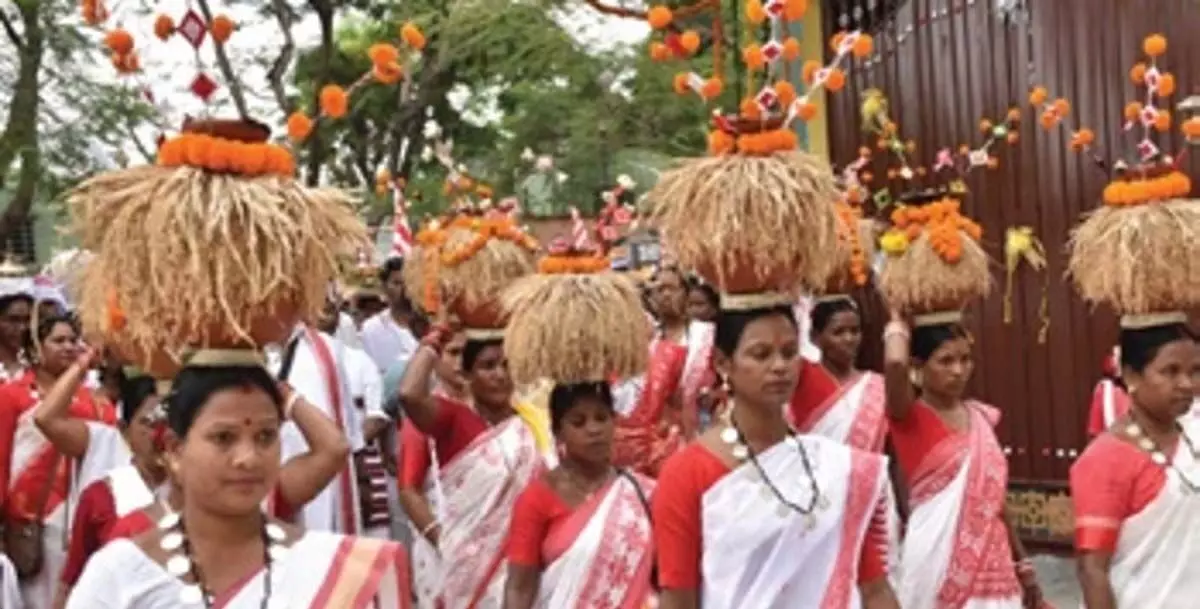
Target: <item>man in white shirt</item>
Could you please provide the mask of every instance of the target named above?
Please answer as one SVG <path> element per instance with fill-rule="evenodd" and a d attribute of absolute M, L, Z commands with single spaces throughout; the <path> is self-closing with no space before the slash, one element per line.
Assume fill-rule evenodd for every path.
<path fill-rule="evenodd" d="M 410 358 L 420 344 L 410 328 L 416 315 L 405 293 L 402 277 L 403 258 L 390 258 L 385 262 L 380 273 L 380 280 L 388 300 L 388 308 L 372 317 L 363 324 L 361 336 L 364 349 L 374 362 L 381 373 L 397 360 L 403 358 Z"/>
<path fill-rule="evenodd" d="M 364 445 L 362 434 L 362 420 L 353 403 L 345 361 L 344 350 L 333 338 L 312 327 L 298 326 L 281 353 L 269 358 L 269 367 L 276 377 L 287 382 L 309 402 L 331 418 L 347 438 L 352 453 L 361 450 Z M 361 533 L 354 461 L 351 455 L 347 460 L 346 467 L 322 492 L 299 511 L 296 521 L 307 529 L 355 535 Z M 307 443 L 294 423 L 286 422 L 281 430 L 282 462 L 308 450 Z"/>

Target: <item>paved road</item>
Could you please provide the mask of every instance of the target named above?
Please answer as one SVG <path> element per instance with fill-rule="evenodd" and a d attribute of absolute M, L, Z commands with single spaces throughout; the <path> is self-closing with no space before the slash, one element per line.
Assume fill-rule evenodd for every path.
<path fill-rule="evenodd" d="M 1040 583 L 1049 603 L 1056 609 L 1079 609 L 1082 605 L 1081 594 L 1075 571 L 1075 564 L 1073 559 L 1046 555 L 1040 555 L 1033 558 L 1037 570 Z"/>

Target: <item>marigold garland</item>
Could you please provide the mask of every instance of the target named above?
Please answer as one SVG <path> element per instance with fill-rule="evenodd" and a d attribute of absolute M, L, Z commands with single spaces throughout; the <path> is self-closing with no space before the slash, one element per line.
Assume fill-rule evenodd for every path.
<path fill-rule="evenodd" d="M 963 249 L 962 234 L 977 242 L 982 238 L 982 229 L 980 225 L 960 213 L 960 201 L 950 198 L 945 198 L 939 201 L 919 206 L 902 206 L 894 210 L 891 215 L 892 228 L 883 238 L 884 251 L 893 256 L 899 256 L 905 253 L 908 244 L 918 239 L 924 231 L 927 235 L 933 249 L 946 263 L 955 264 L 961 260 Z M 903 239 L 896 237 L 897 233 L 903 235 Z"/>
<path fill-rule="evenodd" d="M 249 176 L 274 175 L 292 177 L 295 172 L 295 162 L 293 156 L 285 147 L 267 143 L 249 143 L 233 141 L 198 133 L 183 133 L 163 142 L 158 151 L 157 164 L 164 167 L 192 167 L 206 170 L 211 172 Z"/>
<path fill-rule="evenodd" d="M 538 272 L 542 274 L 589 274 L 605 271 L 611 269 L 611 260 L 606 256 L 592 254 L 569 253 L 565 254 L 552 254 L 542 257 L 538 262 Z"/>
<path fill-rule="evenodd" d="M 849 252 L 849 266 L 848 271 L 851 279 L 857 287 L 866 285 L 868 278 L 868 269 L 864 247 L 859 230 L 859 226 L 862 219 L 862 211 L 860 207 L 846 202 L 839 202 L 836 206 L 836 210 L 839 217 L 838 232 L 839 241 Z"/>
<path fill-rule="evenodd" d="M 445 249 L 441 252 L 440 259 L 441 264 L 447 267 L 455 267 L 476 255 L 486 246 L 488 241 L 494 238 L 511 242 L 531 252 L 535 252 L 538 248 L 537 241 L 520 229 L 512 219 L 506 216 L 495 216 L 491 217 L 461 217 L 454 220 L 448 228 L 466 228 L 474 231 L 474 238 L 455 249 Z"/>
<path fill-rule="evenodd" d="M 1109 183 L 1104 189 L 1102 198 L 1105 205 L 1116 207 L 1129 206 L 1186 197 L 1190 194 L 1192 185 L 1190 177 L 1179 171 L 1171 171 L 1163 175 L 1156 177 L 1137 179 L 1119 179 Z"/>

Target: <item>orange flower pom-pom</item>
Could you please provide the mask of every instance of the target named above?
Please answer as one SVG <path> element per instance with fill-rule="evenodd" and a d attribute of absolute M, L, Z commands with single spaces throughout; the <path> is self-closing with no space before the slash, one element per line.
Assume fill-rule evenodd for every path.
<path fill-rule="evenodd" d="M 844 72 L 839 68 L 834 68 L 829 73 L 825 83 L 827 89 L 832 92 L 840 91 L 846 85 L 846 77 Z"/>
<path fill-rule="evenodd" d="M 1165 110 L 1160 110 L 1155 118 L 1154 125 L 1155 129 L 1161 132 L 1166 132 L 1170 130 L 1172 123 L 1172 117 L 1169 111 Z"/>
<path fill-rule="evenodd" d="M 756 25 L 760 25 L 766 20 L 767 16 L 763 6 L 761 0 L 746 0 L 745 7 L 745 14 L 748 21 Z"/>
<path fill-rule="evenodd" d="M 670 9 L 662 5 L 658 5 L 649 9 L 646 19 L 649 25 L 656 30 L 661 30 L 666 28 L 673 20 L 673 15 Z"/>
<path fill-rule="evenodd" d="M 667 61 L 671 56 L 671 50 L 666 44 L 659 42 L 654 42 L 649 47 L 649 55 L 651 59 L 658 62 Z"/>
<path fill-rule="evenodd" d="M 803 121 L 811 121 L 818 115 L 818 109 L 816 105 L 810 102 L 804 102 L 797 108 L 797 116 Z"/>
<path fill-rule="evenodd" d="M 744 118 L 752 120 L 758 120 L 762 118 L 762 110 L 758 103 L 752 98 L 744 98 L 739 105 L 739 115 Z"/>
<path fill-rule="evenodd" d="M 349 102 L 347 93 L 342 87 L 335 85 L 327 85 L 321 89 L 319 96 L 320 107 L 323 114 L 335 119 L 344 117 L 347 114 Z"/>
<path fill-rule="evenodd" d="M 793 61 L 799 58 L 801 54 L 801 46 L 799 41 L 793 37 L 788 37 L 783 44 L 783 58 L 788 61 Z"/>
<path fill-rule="evenodd" d="M 772 86 L 779 99 L 780 105 L 786 108 L 792 104 L 797 98 L 797 92 L 792 84 L 786 80 L 779 80 Z"/>
<path fill-rule="evenodd" d="M 829 42 L 831 50 L 835 53 L 837 53 L 846 37 L 847 33 L 843 31 L 839 31 L 831 37 Z"/>
<path fill-rule="evenodd" d="M 673 89 L 677 94 L 684 95 L 691 91 L 690 76 L 688 73 L 677 73 L 673 79 Z"/>
<path fill-rule="evenodd" d="M 816 74 L 822 67 L 821 63 L 816 60 L 807 60 L 802 67 L 802 78 L 805 83 L 810 85 L 813 83 Z"/>
<path fill-rule="evenodd" d="M 873 38 L 867 34 L 860 34 L 853 46 L 853 54 L 858 58 L 866 58 L 873 52 L 874 48 Z"/>
<path fill-rule="evenodd" d="M 1182 133 L 1190 140 L 1200 140 L 1200 115 L 1186 120 L 1181 126 Z"/>
<path fill-rule="evenodd" d="M 385 43 L 378 43 L 370 46 L 367 52 L 367 54 L 374 66 L 378 67 L 398 62 L 399 58 L 399 51 L 395 46 Z"/>
<path fill-rule="evenodd" d="M 400 81 L 404 76 L 404 67 L 398 63 L 393 62 L 389 64 L 373 66 L 372 73 L 375 80 L 385 85 L 390 85 Z"/>
<path fill-rule="evenodd" d="M 104 42 L 108 49 L 117 55 L 128 55 L 134 50 L 134 37 L 126 30 L 118 28 L 110 31 L 105 35 Z"/>
<path fill-rule="evenodd" d="M 400 36 L 402 41 L 408 46 L 413 49 L 420 51 L 424 49 L 426 45 L 426 38 L 422 31 L 414 24 L 410 22 L 405 22 L 400 29 Z"/>
<path fill-rule="evenodd" d="M 808 0 L 784 0 L 784 7 L 783 16 L 786 21 L 793 22 L 803 19 L 808 9 Z"/>
<path fill-rule="evenodd" d="M 287 120 L 286 125 L 288 136 L 292 141 L 300 142 L 306 139 L 310 135 L 314 125 L 313 120 L 304 113 L 297 110 L 289 116 Z"/>
<path fill-rule="evenodd" d="M 1170 97 L 1176 92 L 1176 81 L 1175 76 L 1171 73 L 1165 72 L 1160 75 L 1156 90 L 1156 94 L 1161 97 Z"/>
<path fill-rule="evenodd" d="M 1031 92 L 1029 98 L 1030 104 L 1035 107 L 1040 107 L 1045 103 L 1048 98 L 1048 92 L 1046 88 L 1040 86 L 1034 88 Z"/>
<path fill-rule="evenodd" d="M 717 78 L 707 79 L 701 88 L 700 95 L 706 100 L 710 100 L 714 99 L 720 95 L 723 89 L 723 82 Z"/>
<path fill-rule="evenodd" d="M 720 156 L 734 152 L 736 145 L 736 140 L 733 136 L 723 131 L 717 130 L 709 133 L 708 140 L 708 150 L 710 155 L 715 156 Z"/>
<path fill-rule="evenodd" d="M 679 39 L 680 46 L 690 55 L 695 54 L 699 49 L 701 45 L 701 39 L 698 33 L 692 30 L 688 30 L 683 33 Z"/>
<path fill-rule="evenodd" d="M 1053 107 L 1060 117 L 1065 117 L 1070 114 L 1071 106 L 1069 101 L 1064 98 L 1058 98 L 1053 103 Z"/>
<path fill-rule="evenodd" d="M 233 20 L 224 14 L 215 16 L 210 24 L 210 32 L 214 40 L 220 44 L 224 44 L 231 36 L 235 28 L 235 24 Z"/>
<path fill-rule="evenodd" d="M 164 41 L 168 40 L 175 31 L 175 25 L 171 17 L 165 14 L 158 14 L 154 23 L 154 33 L 160 40 Z"/>
<path fill-rule="evenodd" d="M 1125 120 L 1131 122 L 1137 120 L 1143 110 L 1143 106 L 1140 102 L 1131 102 L 1125 106 L 1123 113 Z"/>
<path fill-rule="evenodd" d="M 742 57 L 746 67 L 752 70 L 761 70 L 766 64 L 766 60 L 761 48 L 758 44 L 751 44 L 744 48 L 742 52 Z"/>
<path fill-rule="evenodd" d="M 1151 57 L 1158 57 L 1164 54 L 1167 48 L 1167 40 L 1162 34 L 1153 34 L 1145 38 L 1143 42 L 1143 50 L 1145 54 Z"/>
<path fill-rule="evenodd" d="M 1129 74 L 1131 80 L 1135 85 L 1140 86 L 1144 84 L 1147 67 L 1144 63 L 1139 62 L 1132 67 Z"/>

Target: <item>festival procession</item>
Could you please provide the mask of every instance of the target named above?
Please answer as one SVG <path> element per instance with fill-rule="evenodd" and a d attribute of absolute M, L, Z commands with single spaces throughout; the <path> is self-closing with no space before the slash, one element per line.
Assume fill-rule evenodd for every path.
<path fill-rule="evenodd" d="M 262 14 L 286 29 L 285 53 L 254 57 L 232 45 L 265 18 L 217 1 L 0 3 L 0 16 L 24 67 L 58 17 L 86 31 L 161 131 L 149 145 L 130 127 L 120 141 L 147 158 L 87 166 L 62 187 L 54 227 L 71 244 L 44 261 L 5 234 L 0 291 L 0 609 L 1194 609 L 1200 606 L 1200 180 L 1200 7 L 1193 2 L 690 0 L 675 2 L 448 3 L 424 13 L 416 1 L 363 9 L 334 29 L 332 3 L 315 2 L 316 47 L 289 33 L 307 10 L 277 1 Z M 496 52 L 461 51 L 471 38 L 554 10 L 566 21 L 596 20 L 633 34 L 635 54 L 605 59 L 646 64 L 610 100 L 646 95 L 640 122 L 604 122 L 599 142 L 637 142 L 675 110 L 673 151 L 659 165 L 606 154 L 597 173 L 552 141 L 623 113 L 611 108 L 559 126 L 553 112 L 591 113 L 592 100 L 542 112 L 519 101 L 610 94 L 510 82 L 493 112 L 525 149 L 487 148 L 504 171 L 472 160 L 469 125 L 444 118 L 454 79 L 505 68 Z M 184 48 L 187 92 L 154 87 L 148 66 Z M 286 114 L 257 114 L 248 80 L 264 73 Z M 13 171 L 0 231 L 12 230 L 23 178 Z M 201 97 L 200 110 L 172 111 L 169 95 Z M 21 137 L 16 96 L 2 143 Z M 539 67 L 575 59 L 538 52 Z M 564 33 L 547 41 L 587 47 Z M 509 20 L 480 26 L 493 9 Z"/>

